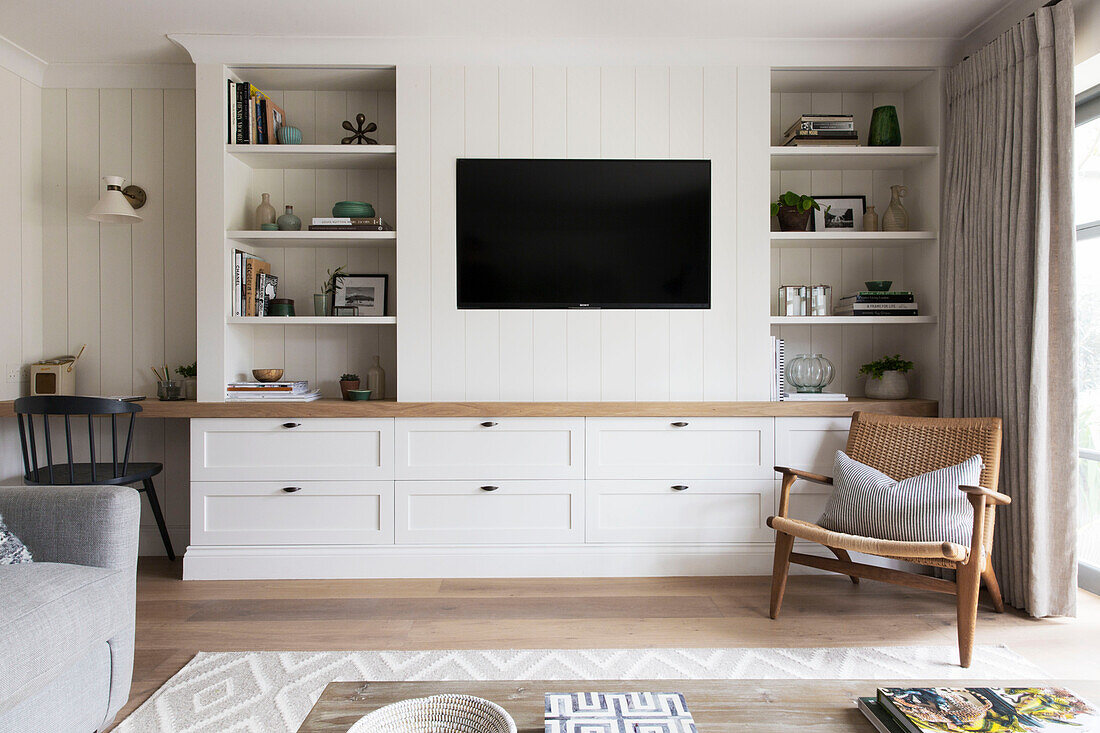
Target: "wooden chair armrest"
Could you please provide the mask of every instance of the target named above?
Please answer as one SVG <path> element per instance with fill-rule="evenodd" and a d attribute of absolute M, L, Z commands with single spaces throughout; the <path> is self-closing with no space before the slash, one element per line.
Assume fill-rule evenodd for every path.
<path fill-rule="evenodd" d="M 990 503 L 996 505 L 1009 505 L 1012 501 L 1011 497 L 984 487 L 960 485 L 959 490 L 969 495 L 976 496 L 983 496 Z"/>
<path fill-rule="evenodd" d="M 822 475 L 781 466 L 775 466 L 773 470 L 784 475 L 781 486 L 779 508 L 777 516 L 786 517 L 789 505 L 789 497 L 791 488 L 796 479 L 801 479 L 832 486 L 833 478 Z"/>
<path fill-rule="evenodd" d="M 779 466 L 775 466 L 774 470 L 779 473 L 792 476 L 801 479 L 827 485 L 833 485 L 833 479 L 830 477 L 802 470 Z"/>

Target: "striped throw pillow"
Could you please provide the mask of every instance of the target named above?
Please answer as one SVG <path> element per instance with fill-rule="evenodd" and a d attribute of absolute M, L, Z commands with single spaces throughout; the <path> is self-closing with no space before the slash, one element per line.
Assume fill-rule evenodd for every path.
<path fill-rule="evenodd" d="M 829 530 L 871 538 L 912 542 L 951 542 L 969 547 L 972 531 L 973 509 L 965 494 L 957 489 L 961 485 L 978 485 L 982 468 L 981 456 L 976 455 L 959 464 L 898 481 L 837 451 L 834 466 L 834 488 L 818 524 Z"/>

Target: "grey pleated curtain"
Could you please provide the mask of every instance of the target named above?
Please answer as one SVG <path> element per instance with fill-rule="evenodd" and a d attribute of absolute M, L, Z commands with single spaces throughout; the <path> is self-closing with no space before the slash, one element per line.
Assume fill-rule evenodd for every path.
<path fill-rule="evenodd" d="M 1073 12 L 1069 0 L 1042 9 L 948 72 L 944 204 L 941 238 L 941 327 L 944 361 L 941 413 L 945 416 L 998 416 L 1004 425 L 1001 490 L 1013 497 L 1013 505 L 999 509 L 992 560 L 1007 602 L 1036 616 L 1075 614 L 1077 466 L 1072 142 L 1074 118 L 1073 73 Z"/>

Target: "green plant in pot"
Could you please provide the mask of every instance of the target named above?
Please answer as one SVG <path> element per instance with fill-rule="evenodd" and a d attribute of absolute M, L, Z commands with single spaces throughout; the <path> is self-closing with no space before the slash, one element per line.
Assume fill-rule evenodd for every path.
<path fill-rule="evenodd" d="M 326 277 L 321 286 L 322 293 L 314 294 L 314 303 L 315 315 L 332 315 L 334 304 L 335 293 L 341 283 L 348 275 L 343 266 L 339 266 L 334 270 L 328 270 Z"/>
<path fill-rule="evenodd" d="M 341 375 L 339 380 L 342 396 L 344 400 L 350 400 L 348 392 L 351 390 L 358 390 L 360 386 L 360 379 L 359 375 L 350 373 L 345 373 Z"/>
<path fill-rule="evenodd" d="M 778 218 L 780 230 L 785 232 L 806 231 L 808 227 L 809 219 L 813 210 L 820 210 L 820 206 L 811 196 L 796 194 L 791 190 L 779 196 L 777 200 L 771 203 L 771 215 Z"/>
<path fill-rule="evenodd" d="M 859 368 L 859 374 L 867 376 L 865 387 L 865 393 L 868 398 L 897 400 L 906 398 L 909 393 L 909 385 L 906 374 L 914 369 L 914 363 L 901 358 L 899 354 L 891 356 L 886 356 L 863 365 Z"/>
<path fill-rule="evenodd" d="M 189 365 L 180 365 L 174 371 L 183 379 L 185 399 L 192 400 L 196 399 L 197 393 L 197 361 Z"/>

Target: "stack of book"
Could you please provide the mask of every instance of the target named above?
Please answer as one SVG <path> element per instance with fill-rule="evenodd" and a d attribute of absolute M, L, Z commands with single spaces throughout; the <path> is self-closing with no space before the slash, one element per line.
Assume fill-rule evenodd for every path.
<path fill-rule="evenodd" d="M 308 381 L 279 381 L 275 382 L 232 382 L 227 384 L 226 393 L 226 400 L 237 401 L 280 401 L 309 402 L 320 399 L 320 390 L 309 390 Z"/>
<path fill-rule="evenodd" d="M 678 733 L 694 733 L 697 729 L 682 693 L 630 692 L 618 693 L 579 692 L 575 693 L 546 693 L 544 701 L 544 733 L 567 733 L 635 731 Z"/>
<path fill-rule="evenodd" d="M 1100 713 L 1068 690 L 1054 687 L 1015 687 L 1009 688 L 971 687 L 967 688 L 879 688 L 876 697 L 861 697 L 856 701 L 859 708 L 879 733 L 923 733 L 927 731 L 1010 731 L 1016 733 L 1051 733 L 1055 731 L 1100 731 Z"/>
<path fill-rule="evenodd" d="M 848 316 L 913 316 L 918 315 L 918 307 L 912 291 L 859 291 L 840 298 L 834 309 L 835 315 Z"/>
<path fill-rule="evenodd" d="M 393 229 L 380 217 L 313 217 L 311 225 L 307 228 L 311 231 L 388 231 Z"/>
<path fill-rule="evenodd" d="M 853 116 L 849 114 L 804 114 L 790 126 L 784 134 L 784 146 L 858 146 L 858 134 L 854 126 Z"/>
<path fill-rule="evenodd" d="M 847 395 L 842 393 L 823 392 L 813 393 L 787 392 L 783 397 L 783 401 L 800 401 L 815 402 L 848 401 Z"/>
<path fill-rule="evenodd" d="M 268 305 L 277 293 L 278 277 L 270 273 L 270 263 L 258 256 L 241 250 L 235 250 L 233 254 L 233 289 L 231 294 L 232 316 L 267 316 Z"/>
<path fill-rule="evenodd" d="M 278 144 L 278 131 L 285 123 L 285 112 L 263 92 L 249 82 L 237 82 L 227 79 L 227 143 L 232 144 Z"/>

